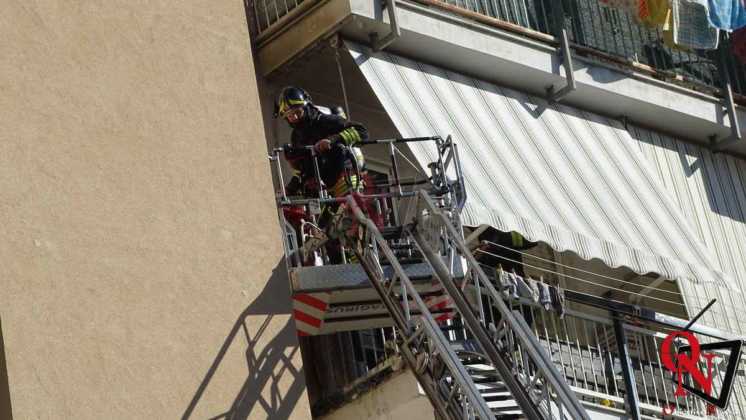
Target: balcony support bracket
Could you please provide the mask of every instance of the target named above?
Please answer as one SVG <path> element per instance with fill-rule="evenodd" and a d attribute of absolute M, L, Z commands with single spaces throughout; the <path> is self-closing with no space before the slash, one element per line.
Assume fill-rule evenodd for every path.
<path fill-rule="evenodd" d="M 716 135 L 710 136 L 710 147 L 713 152 L 720 152 L 742 140 L 742 134 L 738 123 L 738 119 L 732 89 L 730 77 L 729 73 L 725 65 L 726 61 L 725 57 L 724 48 L 720 48 L 719 61 L 718 66 L 720 70 L 720 75 L 723 82 L 723 87 L 722 91 L 724 104 L 723 105 L 726 109 L 730 125 L 731 135 L 723 139 L 717 139 Z"/>
<path fill-rule="evenodd" d="M 396 0 L 381 0 L 382 8 L 388 12 L 390 31 L 385 37 L 381 38 L 377 32 L 371 33 L 369 36 L 371 45 L 374 52 L 379 52 L 383 50 L 401 36 L 401 32 L 398 21 L 397 12 Z"/>
<path fill-rule="evenodd" d="M 566 85 L 560 89 L 555 89 L 554 85 L 549 86 L 546 90 L 548 103 L 560 102 L 564 97 L 575 90 L 577 86 L 574 76 L 574 70 L 571 50 L 567 32 L 564 22 L 564 12 L 561 0 L 554 2 L 554 14 L 559 20 L 556 25 L 555 36 L 559 41 L 558 55 L 561 57 L 565 73 Z"/>

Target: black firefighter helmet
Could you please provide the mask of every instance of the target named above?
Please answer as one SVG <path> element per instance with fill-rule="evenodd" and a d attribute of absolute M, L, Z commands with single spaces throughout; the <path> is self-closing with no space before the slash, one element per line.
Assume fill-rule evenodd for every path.
<path fill-rule="evenodd" d="M 275 104 L 274 115 L 275 119 L 279 116 L 284 118 L 287 113 L 292 109 L 300 107 L 304 107 L 312 103 L 311 100 L 311 96 L 303 89 L 296 87 L 289 86 L 284 88 L 283 88 L 279 95 Z"/>

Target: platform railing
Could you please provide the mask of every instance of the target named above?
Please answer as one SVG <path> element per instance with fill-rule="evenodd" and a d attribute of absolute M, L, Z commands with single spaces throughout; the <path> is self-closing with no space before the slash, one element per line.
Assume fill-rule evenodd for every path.
<path fill-rule="evenodd" d="M 362 184 L 365 197 L 378 228 L 383 230 L 401 228 L 406 218 L 411 218 L 417 191 L 424 190 L 439 198 L 444 206 L 460 211 L 467 197 L 458 156 L 458 148 L 449 137 L 444 139 L 438 136 L 428 137 L 379 139 L 363 141 L 357 144 L 358 148 L 379 147 L 386 148 L 389 154 L 391 169 L 386 183 L 375 185 Z M 315 173 L 311 182 L 316 188 L 309 194 L 289 196 L 286 191 L 285 183 L 288 178 L 283 167 L 283 156 L 290 151 L 289 147 L 274 148 L 269 156 L 274 168 L 280 224 L 283 231 L 283 243 L 287 265 L 289 269 L 310 265 L 327 265 L 331 263 L 328 246 L 314 247 L 307 242 L 314 240 L 314 234 L 330 230 L 322 225 L 322 212 L 345 205 L 346 197 L 332 197 L 320 176 L 320 154 L 311 146 L 300 148 L 313 163 Z M 402 176 L 402 146 L 408 143 L 425 143 L 434 158 L 429 165 L 429 172 L 414 180 L 405 180 Z M 352 252 L 344 240 L 333 243 L 342 260 L 335 263 L 348 263 Z M 396 239 L 391 244 L 397 255 L 406 256 L 413 248 L 409 241 Z M 346 170 L 348 180 L 355 177 L 359 180 L 364 178 L 365 168 L 353 167 Z M 312 255 L 304 254 L 306 249 L 313 249 Z M 460 226 L 460 219 L 452 221 Z M 292 223 L 290 215 L 296 216 Z"/>

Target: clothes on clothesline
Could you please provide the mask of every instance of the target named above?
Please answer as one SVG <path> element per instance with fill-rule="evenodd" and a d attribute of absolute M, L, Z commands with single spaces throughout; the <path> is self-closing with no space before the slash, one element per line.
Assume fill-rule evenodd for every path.
<path fill-rule="evenodd" d="M 548 311 L 552 308 L 551 291 L 550 293 L 549 285 L 543 282 L 539 282 L 538 285 L 540 289 L 540 299 L 539 303 L 544 309 Z"/>
<path fill-rule="evenodd" d="M 743 0 L 708 0 L 708 5 L 709 11 L 708 16 L 709 22 L 713 27 L 729 31 L 736 30 L 746 26 L 746 5 Z"/>
<path fill-rule="evenodd" d="M 511 282 L 515 285 L 515 289 L 517 296 L 529 299 L 538 304 L 539 295 L 538 297 L 538 287 L 535 281 L 529 277 L 525 279 L 513 271 L 507 274 Z"/>
<path fill-rule="evenodd" d="M 708 17 L 708 7 L 707 0 L 672 0 L 672 18 L 673 42 L 677 45 L 693 49 L 710 50 L 717 48 L 719 39 L 719 29 L 711 26 Z"/>
<path fill-rule="evenodd" d="M 670 16 L 671 10 L 669 0 L 640 0 L 639 17 L 641 22 L 648 26 L 653 27 L 665 25 Z"/>
<path fill-rule="evenodd" d="M 565 313 L 565 299 L 564 290 L 558 287 L 550 287 L 552 306 L 554 310 L 560 318 L 563 318 Z"/>
<path fill-rule="evenodd" d="M 719 26 L 713 26 L 712 9 L 711 5 L 716 0 L 598 0 L 602 4 L 625 11 L 637 21 L 650 27 L 659 27 L 663 32 L 663 41 L 668 47 L 683 50 L 709 50 L 717 48 L 719 37 Z M 728 0 L 734 5 L 728 5 L 728 12 L 735 15 L 734 19 L 741 17 L 739 13 L 731 13 L 732 9 L 740 10 L 744 8 L 740 2 L 745 0 Z M 723 7 L 714 6 L 719 10 L 723 10 Z M 746 9 L 743 14 L 746 20 Z M 728 3 L 723 0 L 719 3 Z"/>
<path fill-rule="evenodd" d="M 519 298 L 524 298 L 539 304 L 547 311 L 552 310 L 561 318 L 564 317 L 566 301 L 564 291 L 561 287 L 546 284 L 542 279 L 538 281 L 529 276 L 523 277 L 513 272 L 507 272 L 498 268 L 497 274 L 503 294 L 506 298 L 515 300 Z"/>
<path fill-rule="evenodd" d="M 518 288 L 516 279 L 516 275 L 504 271 L 500 271 L 500 277 L 503 293 L 506 298 L 513 299 L 517 299 L 521 296 L 518 295 Z"/>

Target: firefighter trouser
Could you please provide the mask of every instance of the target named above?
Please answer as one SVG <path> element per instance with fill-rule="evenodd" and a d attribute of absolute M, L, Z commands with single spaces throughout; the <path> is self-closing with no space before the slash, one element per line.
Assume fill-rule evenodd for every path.
<path fill-rule="evenodd" d="M 342 224 L 338 223 L 343 219 L 351 216 L 343 214 L 346 210 L 346 206 L 338 202 L 323 205 L 319 221 L 319 227 L 325 230 L 330 239 L 326 246 L 326 250 L 331 264 L 339 264 L 343 262 L 342 250 L 339 238 L 344 234 Z M 363 181 L 356 175 L 347 176 L 344 174 L 337 178 L 335 184 L 328 190 L 331 196 L 337 198 L 342 198 L 354 192 L 361 192 L 363 189 Z"/>

